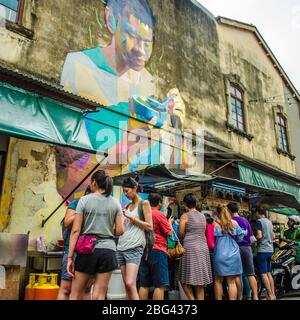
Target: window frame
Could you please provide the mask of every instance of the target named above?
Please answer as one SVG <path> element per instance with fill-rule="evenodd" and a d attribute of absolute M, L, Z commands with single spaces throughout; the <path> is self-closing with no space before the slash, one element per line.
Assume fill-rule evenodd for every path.
<path fill-rule="evenodd" d="M 19 4 L 18 9 L 17 19 L 16 23 L 19 25 L 23 24 L 22 23 L 23 13 L 24 12 L 25 0 L 19 0 Z"/>
<path fill-rule="evenodd" d="M 244 103 L 245 105 L 244 98 L 244 92 L 240 86 L 235 83 L 230 82 L 230 97 L 231 117 L 231 123 L 234 128 L 243 132 L 246 132 L 246 125 L 245 112 Z M 239 121 L 239 117 L 241 117 L 243 122 L 242 123 Z M 239 114 L 239 110 L 240 110 L 242 114 Z M 239 102 L 240 106 L 239 108 L 238 104 Z M 240 97 L 237 95 L 240 94 Z M 242 128 L 239 126 L 242 125 Z M 232 92 L 234 89 L 234 93 Z M 233 101 L 234 99 L 234 103 L 233 105 Z M 233 109 L 234 106 L 234 111 Z"/>
<path fill-rule="evenodd" d="M 249 108 L 247 88 L 242 84 L 239 76 L 235 74 L 224 74 L 224 83 L 225 87 L 226 105 L 227 110 L 226 119 L 226 128 L 229 133 L 234 133 L 237 135 L 247 139 L 250 143 L 254 139 L 254 135 L 251 133 L 251 129 L 249 125 Z M 232 123 L 232 113 L 231 86 L 237 87 L 237 89 L 241 92 L 243 99 L 243 113 L 244 129 L 242 130 L 235 127 Z"/>
<path fill-rule="evenodd" d="M 283 156 L 288 157 L 293 161 L 297 158 L 292 154 L 291 143 L 291 138 L 289 130 L 289 124 L 288 117 L 282 105 L 273 105 L 273 110 L 274 128 L 276 147 L 275 145 L 278 154 Z M 280 139 L 281 139 L 280 132 L 280 127 L 278 121 L 278 116 L 279 114 L 284 121 L 285 125 L 286 143 L 288 150 L 288 151 L 283 150 L 281 146 Z"/>
<path fill-rule="evenodd" d="M 277 112 L 276 115 L 276 123 L 278 131 L 278 147 L 280 151 L 287 153 L 291 152 L 290 151 L 289 139 L 288 134 L 287 120 L 283 114 L 279 112 Z"/>
<path fill-rule="evenodd" d="M 18 6 L 16 12 L 15 10 L 16 14 L 16 20 L 14 21 L 7 19 L 6 20 L 16 24 L 19 25 L 23 24 L 22 23 L 22 21 L 24 9 L 25 0 L 18 0 Z M 4 6 L 5 8 L 6 6 L 0 2 L 0 4 Z M 13 9 L 12 11 L 14 11 Z"/>

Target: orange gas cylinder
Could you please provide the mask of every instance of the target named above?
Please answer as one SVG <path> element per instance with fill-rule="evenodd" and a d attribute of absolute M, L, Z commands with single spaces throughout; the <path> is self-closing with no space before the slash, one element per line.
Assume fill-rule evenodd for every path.
<path fill-rule="evenodd" d="M 33 287 L 35 288 L 34 300 L 56 300 L 59 289 L 59 287 L 57 284 L 57 274 L 40 274 L 39 277 L 38 285 Z"/>
<path fill-rule="evenodd" d="M 56 300 L 57 298 L 58 293 L 60 288 L 57 283 L 58 278 L 58 274 L 50 274 L 50 283 L 52 290 L 54 299 L 51 300 Z"/>
<path fill-rule="evenodd" d="M 34 273 L 30 273 L 29 277 L 29 281 L 28 285 L 25 288 L 25 300 L 34 300 L 34 295 L 35 291 L 34 287 L 36 280 L 36 274 Z"/>

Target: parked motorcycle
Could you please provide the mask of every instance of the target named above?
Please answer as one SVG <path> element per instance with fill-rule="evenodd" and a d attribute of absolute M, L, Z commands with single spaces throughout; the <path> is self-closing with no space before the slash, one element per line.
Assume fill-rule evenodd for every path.
<path fill-rule="evenodd" d="M 295 259 L 296 254 L 295 249 L 298 246 L 293 242 L 288 243 L 286 242 L 274 242 L 275 251 L 272 257 L 272 275 L 274 280 L 275 288 L 275 293 L 278 298 L 288 293 L 292 290 L 294 290 L 292 286 L 292 281 L 294 276 L 293 271 L 294 273 L 294 267 L 296 263 L 296 257 Z"/>

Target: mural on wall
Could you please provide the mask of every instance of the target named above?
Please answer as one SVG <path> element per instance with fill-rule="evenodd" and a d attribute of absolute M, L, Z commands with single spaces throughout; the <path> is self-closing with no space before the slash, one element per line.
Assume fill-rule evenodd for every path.
<path fill-rule="evenodd" d="M 172 88 L 159 99 L 155 79 L 146 68 L 147 64 L 151 57 L 155 38 L 155 19 L 151 8 L 147 0 L 104 0 L 105 24 L 111 35 L 111 42 L 106 46 L 98 46 L 94 48 L 88 48 L 82 51 L 69 53 L 66 58 L 61 75 L 61 85 L 68 91 L 103 105 L 96 113 L 90 113 L 85 116 L 85 126 L 93 147 L 98 150 L 107 151 L 114 161 L 108 162 L 117 164 L 110 166 L 113 175 L 126 171 L 138 170 L 139 164 L 148 164 L 159 163 L 160 159 L 153 160 L 153 155 L 160 155 L 160 143 L 154 139 L 149 143 L 139 146 L 138 152 L 129 152 L 137 141 L 129 141 L 127 132 L 136 132 L 141 129 L 146 133 L 146 138 L 155 137 L 154 131 L 166 131 L 161 129 L 175 128 L 179 133 L 183 131 L 185 115 L 185 106 L 177 88 Z M 80 180 L 97 161 L 96 156 L 57 147 L 57 159 L 58 191 L 64 196 L 70 189 L 69 182 L 75 183 Z M 172 163 L 179 163 L 183 167 L 183 153 L 178 151 L 173 154 Z M 181 134 L 176 136 L 175 144 L 181 151 Z M 111 137 L 101 136 L 101 128 L 105 133 L 109 125 Z M 125 161 L 120 163 L 120 154 L 126 154 Z M 101 25 L 98 15 L 97 20 Z"/>

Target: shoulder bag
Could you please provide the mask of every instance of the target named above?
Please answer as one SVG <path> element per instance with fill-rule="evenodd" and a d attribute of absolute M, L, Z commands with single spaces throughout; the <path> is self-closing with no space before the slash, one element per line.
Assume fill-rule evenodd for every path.
<path fill-rule="evenodd" d="M 180 241 L 174 229 L 172 229 L 177 241 L 176 244 L 175 248 L 171 249 L 168 250 L 168 255 L 170 259 L 175 259 L 180 258 L 185 254 L 185 250 Z"/>

